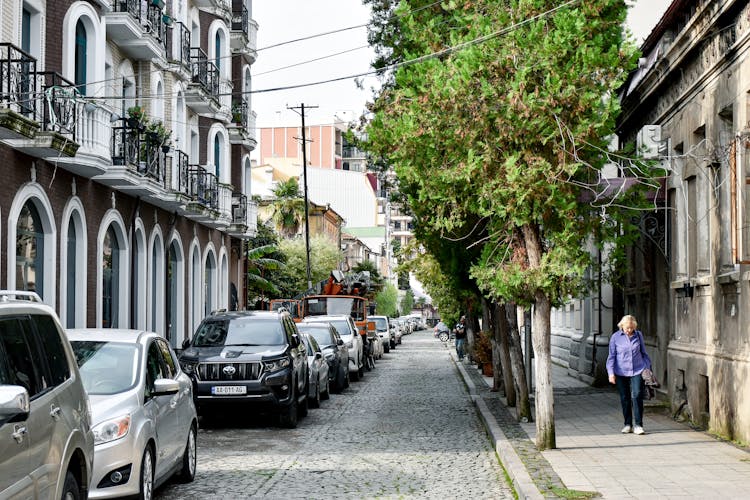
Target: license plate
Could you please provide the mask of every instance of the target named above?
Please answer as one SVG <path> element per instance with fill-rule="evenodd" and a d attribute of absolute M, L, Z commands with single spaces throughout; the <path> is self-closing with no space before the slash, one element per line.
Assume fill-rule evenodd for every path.
<path fill-rule="evenodd" d="M 212 394 L 217 395 L 245 395 L 248 389 L 244 386 L 213 386 L 211 390 Z"/>

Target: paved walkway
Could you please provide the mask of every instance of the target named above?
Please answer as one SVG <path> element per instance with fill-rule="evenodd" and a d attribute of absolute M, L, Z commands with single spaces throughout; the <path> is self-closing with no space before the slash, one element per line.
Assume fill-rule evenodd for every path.
<path fill-rule="evenodd" d="M 451 345 L 451 358 L 458 368 L 496 446 L 498 452 L 521 498 L 558 498 L 564 494 L 556 488 L 595 493 L 597 497 L 612 499 L 678 499 L 695 498 L 750 499 L 750 453 L 671 419 L 660 406 L 647 406 L 644 418 L 645 435 L 621 434 L 622 418 L 618 396 L 614 387 L 598 389 L 567 375 L 567 369 L 553 366 L 556 441 L 557 449 L 539 452 L 534 448 L 535 423 L 522 424 L 515 421 L 515 408 L 508 408 L 500 394 L 488 391 L 493 379 L 482 376 L 474 365 L 458 361 Z"/>

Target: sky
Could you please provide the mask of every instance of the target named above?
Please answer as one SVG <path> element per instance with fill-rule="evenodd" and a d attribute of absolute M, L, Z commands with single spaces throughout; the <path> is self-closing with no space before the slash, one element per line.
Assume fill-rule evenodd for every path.
<path fill-rule="evenodd" d="M 372 76 L 362 78 L 363 89 L 359 89 L 352 78 L 332 83 L 274 92 L 257 92 L 262 90 L 349 76 L 368 72 L 375 53 L 367 45 L 367 28 L 363 25 L 369 22 L 369 7 L 362 5 L 361 0 L 254 0 L 252 16 L 259 25 L 257 42 L 258 58 L 252 67 L 253 81 L 252 109 L 257 112 L 257 125 L 261 127 L 278 125 L 297 126 L 301 123 L 299 114 L 286 108 L 304 103 L 309 109 L 306 113 L 307 123 L 323 124 L 332 122 L 335 114 L 346 120 L 357 118 L 365 108 L 366 103 L 372 99 L 372 87 L 378 87 L 378 79 Z M 672 0 L 626 0 L 632 6 L 628 18 L 628 24 L 638 44 L 646 38 Z M 272 45 L 312 35 L 355 26 L 359 27 L 337 33 L 276 47 Z"/>

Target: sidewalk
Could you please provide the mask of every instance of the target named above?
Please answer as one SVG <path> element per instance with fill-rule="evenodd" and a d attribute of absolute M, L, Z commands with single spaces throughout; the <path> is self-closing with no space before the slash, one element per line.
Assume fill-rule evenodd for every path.
<path fill-rule="evenodd" d="M 599 494 L 596 498 L 627 499 L 719 498 L 723 500 L 750 498 L 750 453 L 673 420 L 659 407 L 646 407 L 644 419 L 645 435 L 621 434 L 622 418 L 618 394 L 613 387 L 598 389 L 567 375 L 567 369 L 553 365 L 553 377 L 556 439 L 557 449 L 538 452 L 534 445 L 535 423 L 522 424 L 516 421 L 514 408 L 508 408 L 499 393 L 489 392 L 493 379 L 481 375 L 474 365 L 458 361 L 452 345 L 448 344 L 451 357 L 461 374 L 496 447 L 498 453 L 521 498 L 560 498 L 556 488 Z M 567 496 L 564 498 L 588 498 Z"/>

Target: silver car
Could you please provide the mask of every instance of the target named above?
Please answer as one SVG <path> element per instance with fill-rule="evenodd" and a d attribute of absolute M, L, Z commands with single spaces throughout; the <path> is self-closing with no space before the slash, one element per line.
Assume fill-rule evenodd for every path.
<path fill-rule="evenodd" d="M 363 342 L 358 330 L 351 316 L 347 315 L 322 315 L 320 316 L 308 316 L 303 319 L 301 323 L 330 323 L 336 330 L 348 349 L 349 359 L 349 373 L 352 380 L 357 381 L 364 375 L 364 363 Z"/>
<path fill-rule="evenodd" d="M 72 350 L 55 313 L 49 306 L 42 304 L 38 295 L 32 292 L 2 291 L 0 295 L 0 499 L 39 499 L 86 498 L 94 460 L 94 437 L 92 432 L 88 398 L 84 389 Z"/>
<path fill-rule="evenodd" d="M 182 482 L 193 481 L 196 470 L 196 449 L 197 415 L 193 400 L 191 381 L 181 370 L 174 353 L 166 340 L 155 333 L 133 330 L 101 329 L 74 329 L 67 332 L 78 362 L 82 380 L 91 402 L 95 449 L 94 467 L 89 494 L 89 498 L 109 498 L 135 494 L 144 499 L 150 499 L 155 488 L 177 472 Z"/>
<path fill-rule="evenodd" d="M 308 401 L 312 408 L 319 408 L 321 399 L 325 400 L 330 398 L 329 377 L 329 366 L 319 345 L 314 337 L 306 333 L 301 333 L 301 339 L 307 350 L 308 372 L 309 376 L 308 393 Z"/>

